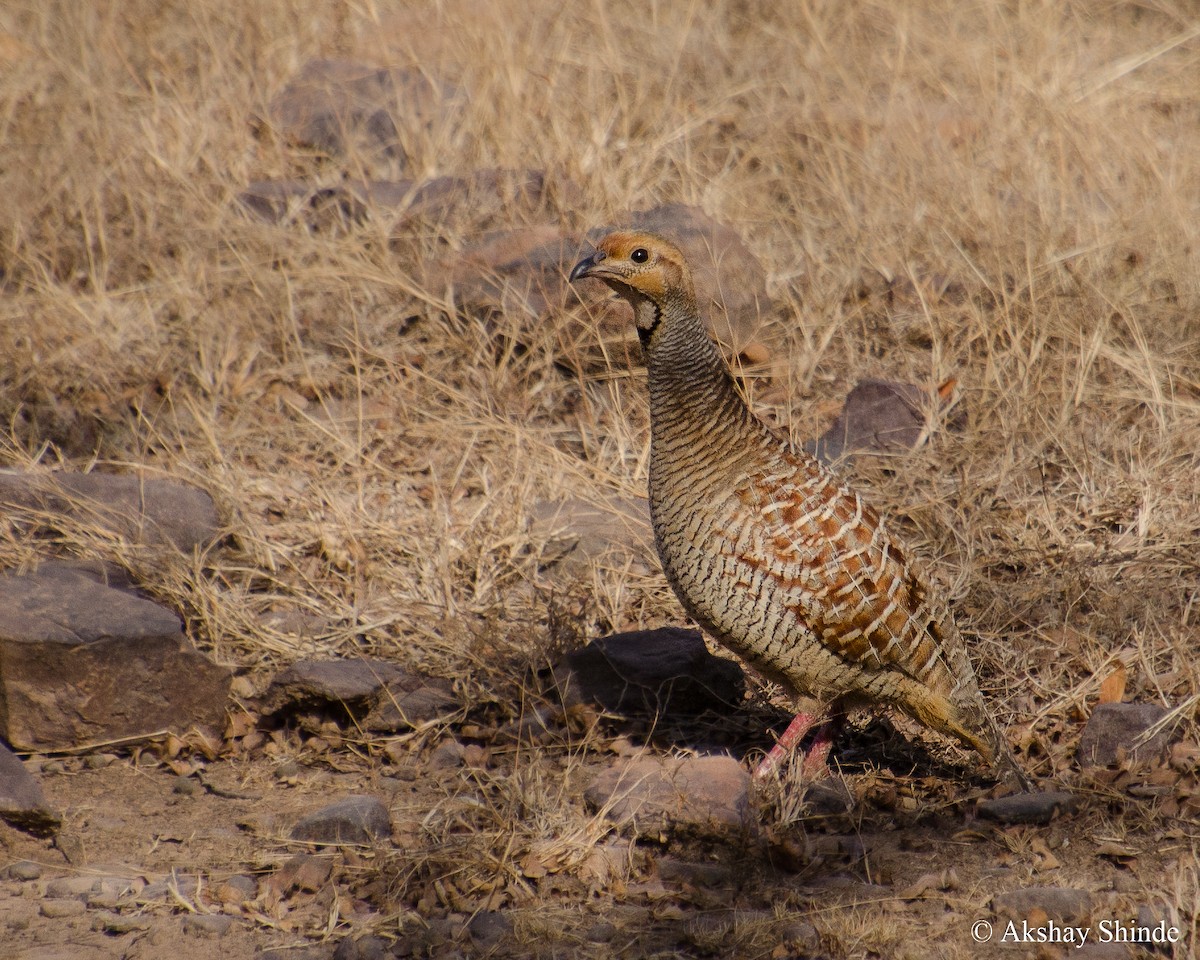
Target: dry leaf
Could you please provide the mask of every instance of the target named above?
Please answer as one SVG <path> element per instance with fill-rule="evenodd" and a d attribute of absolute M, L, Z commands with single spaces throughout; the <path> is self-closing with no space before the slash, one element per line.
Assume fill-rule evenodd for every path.
<path fill-rule="evenodd" d="M 1127 668 L 1123 661 L 1118 661 L 1112 672 L 1101 682 L 1099 696 L 1099 703 L 1120 703 L 1124 696 L 1127 680 Z"/>
<path fill-rule="evenodd" d="M 1061 863 L 1049 848 L 1044 838 L 1040 837 L 1034 837 L 1030 843 L 1030 847 L 1034 854 L 1039 858 L 1038 870 L 1051 870 L 1061 868 Z"/>

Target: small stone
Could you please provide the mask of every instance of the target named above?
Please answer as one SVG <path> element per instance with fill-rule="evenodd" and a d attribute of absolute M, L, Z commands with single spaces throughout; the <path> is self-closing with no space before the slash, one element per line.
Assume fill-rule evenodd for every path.
<path fill-rule="evenodd" d="M 157 880 L 144 886 L 137 894 L 137 901 L 143 903 L 162 901 L 173 901 L 177 895 L 187 899 L 191 899 L 195 897 L 199 888 L 199 883 L 195 875 L 172 872 L 168 879 Z"/>
<path fill-rule="evenodd" d="M 530 540 L 540 546 L 539 566 L 574 576 L 584 575 L 595 563 L 608 559 L 619 563 L 624 557 L 639 560 L 647 566 L 654 562 L 655 552 L 648 502 L 645 498 L 611 496 L 597 503 L 578 498 L 543 501 L 534 504 L 531 513 Z"/>
<path fill-rule="evenodd" d="M 107 933 L 117 936 L 150 929 L 151 921 L 145 917 L 133 915 L 124 915 L 109 911 L 96 913 L 92 921 L 92 928 Z"/>
<path fill-rule="evenodd" d="M 604 944 L 611 942 L 616 936 L 618 932 L 617 926 L 607 921 L 600 921 L 589 928 L 585 935 L 586 939 L 590 942 Z"/>
<path fill-rule="evenodd" d="M 468 933 L 473 944 L 480 949 L 490 949 L 511 935 L 513 928 L 513 921 L 509 916 L 499 911 L 481 910 L 474 915 L 468 925 Z"/>
<path fill-rule="evenodd" d="M 1132 960 L 1133 954 L 1130 948 L 1124 944 L 1116 942 L 1108 943 L 1086 943 L 1082 946 L 1072 949 L 1069 954 L 1071 960 Z"/>
<path fill-rule="evenodd" d="M 1172 740 L 1174 729 L 1169 726 L 1157 732 L 1144 743 L 1139 742 L 1145 732 L 1166 716 L 1170 711 L 1161 705 L 1148 703 L 1103 703 L 1096 706 L 1081 736 L 1077 757 L 1080 766 L 1107 766 L 1117 763 L 1121 752 L 1132 759 L 1152 758 L 1162 753 Z"/>
<path fill-rule="evenodd" d="M 356 939 L 347 936 L 341 940 L 334 951 L 332 960 L 392 960 L 393 955 L 388 941 L 380 937 L 372 936 L 366 936 Z"/>
<path fill-rule="evenodd" d="M 598 639 L 566 656 L 564 665 L 555 670 L 565 704 L 587 701 L 617 713 L 681 714 L 694 715 L 708 710 L 727 711 L 741 702 L 744 695 L 744 674 L 739 664 L 710 653 L 699 631 L 668 627 L 654 630 L 621 633 Z"/>
<path fill-rule="evenodd" d="M 994 799 L 981 800 L 976 808 L 980 817 L 1007 824 L 1047 824 L 1060 814 L 1074 812 L 1077 806 L 1077 799 L 1073 794 L 1063 791 L 1049 791 L 1036 793 L 1018 793 Z"/>
<path fill-rule="evenodd" d="M 466 750 L 464 745 L 455 740 L 446 740 L 439 744 L 431 753 L 428 760 L 429 768 L 436 770 L 446 770 L 453 769 L 463 766 L 465 762 Z"/>
<path fill-rule="evenodd" d="M 845 813 L 854 808 L 854 797 L 845 782 L 839 779 L 827 779 L 814 782 L 807 789 L 804 796 L 806 804 L 811 811 L 818 814 L 838 814 Z"/>
<path fill-rule="evenodd" d="M 1053 920 L 1067 922 L 1085 921 L 1090 917 L 1093 906 L 1092 895 L 1085 890 L 1052 886 L 1023 888 L 998 894 L 992 899 L 991 908 L 998 914 L 1018 920 L 1025 919 L 1033 910 L 1040 910 Z"/>
<path fill-rule="evenodd" d="M 189 775 L 182 775 L 175 778 L 172 787 L 172 793 L 187 797 L 191 797 L 196 795 L 201 792 L 202 788 L 195 778 Z"/>
<path fill-rule="evenodd" d="M 53 879 L 47 883 L 45 894 L 48 898 L 83 898 L 96 887 L 96 878 L 91 876 L 69 876 Z"/>
<path fill-rule="evenodd" d="M 215 896 L 222 903 L 235 905 L 254 899 L 257 893 L 257 883 L 252 877 L 241 875 L 234 875 L 217 884 L 214 889 Z"/>
<path fill-rule="evenodd" d="M 64 472 L 40 474 L 0 469 L 0 509 L 7 513 L 17 510 L 30 511 L 33 518 L 43 525 L 55 525 L 48 517 L 60 517 L 73 521 L 102 526 L 131 542 L 153 545 L 170 545 L 190 555 L 193 548 L 211 543 L 222 531 L 213 498 L 203 490 L 171 479 L 94 472 L 86 474 Z"/>
<path fill-rule="evenodd" d="M 333 860 L 327 856 L 316 856 L 308 854 L 297 854 L 284 863 L 271 878 L 271 885 L 281 895 L 285 895 L 295 890 L 311 893 L 317 892 L 328 882 L 333 870 Z"/>
<path fill-rule="evenodd" d="M 388 836 L 391 831 L 390 817 L 386 806 L 377 798 L 370 796 L 353 796 L 308 815 L 295 825 L 291 833 L 292 839 L 319 844 L 368 844 L 373 840 Z"/>
<path fill-rule="evenodd" d="M 798 948 L 802 954 L 815 954 L 820 950 L 821 938 L 819 931 L 812 923 L 805 921 L 791 921 L 779 930 L 779 935 L 794 948 Z"/>
<path fill-rule="evenodd" d="M 87 909 L 83 900 L 73 899 L 47 899 L 42 901 L 40 905 L 40 912 L 45 918 L 56 919 L 74 917 L 83 915 Z"/>
<path fill-rule="evenodd" d="M 5 878 L 7 879 L 25 882 L 36 880 L 42 876 L 43 869 L 41 865 L 31 861 L 25 860 L 12 863 L 5 870 Z"/>
<path fill-rule="evenodd" d="M 460 706 L 448 682 L 432 680 L 421 681 L 413 676 L 404 683 L 391 682 L 375 695 L 373 703 L 363 721 L 364 728 L 375 733 L 393 733 L 414 728 L 420 724 L 454 712 Z M 409 691 L 403 687 L 417 682 L 421 683 Z"/>
<path fill-rule="evenodd" d="M 858 382 L 848 395 L 843 408 L 821 439 L 805 444 L 805 448 L 827 464 L 864 452 L 893 453 L 912 449 L 927 432 L 931 413 L 944 406 L 949 398 L 943 399 L 939 393 L 914 384 L 868 378 Z M 961 414 L 949 425 L 961 427 L 964 420 Z"/>
<path fill-rule="evenodd" d="M 276 779 L 281 780 L 292 780 L 300 776 L 304 771 L 304 767 L 295 760 L 290 759 L 281 763 L 274 769 L 273 774 Z"/>
<path fill-rule="evenodd" d="M 669 857 L 662 857 L 655 864 L 659 877 L 665 882 L 705 887 L 717 887 L 729 885 L 732 879 L 732 870 L 728 865 L 719 863 L 701 863 L 679 860 Z"/>
<path fill-rule="evenodd" d="M 233 918 L 229 916 L 213 914 L 188 914 L 183 917 L 182 926 L 183 932 L 202 938 L 216 939 L 225 936 L 233 924 Z"/>
<path fill-rule="evenodd" d="M 741 829 L 748 825 L 748 795 L 751 775 L 737 762 L 726 755 L 678 758 L 644 758 L 621 762 L 600 774 L 585 790 L 584 799 L 594 809 L 603 811 L 609 820 L 641 836 L 684 830 Z"/>
<path fill-rule="evenodd" d="M 332 704 L 341 704 L 349 707 L 360 706 L 381 690 L 385 684 L 403 675 L 403 669 L 391 662 L 364 658 L 351 660 L 306 660 L 296 662 L 274 678 L 268 691 L 266 713 L 274 713 L 285 707 L 305 709 Z"/>

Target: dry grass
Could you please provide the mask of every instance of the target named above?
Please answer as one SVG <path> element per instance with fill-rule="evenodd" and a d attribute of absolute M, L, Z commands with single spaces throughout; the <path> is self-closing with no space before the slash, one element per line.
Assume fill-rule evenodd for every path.
<path fill-rule="evenodd" d="M 577 379 L 553 365 L 554 329 L 524 329 L 527 352 L 448 314 L 445 290 L 424 288 L 421 265 L 469 242 L 480 225 L 469 216 L 390 237 L 378 219 L 329 234 L 254 222 L 233 201 L 250 179 L 363 173 L 355 159 L 339 167 L 255 130 L 252 122 L 301 62 L 317 54 L 419 66 L 469 92 L 463 111 L 413 136 L 411 172 L 424 177 L 498 166 L 543 169 L 582 188 L 555 216 L 575 228 L 604 221 L 616 211 L 670 201 L 690 202 L 740 229 L 772 277 L 775 362 L 750 392 L 801 437 L 819 433 L 832 406 L 863 375 L 931 382 L 957 377 L 970 424 L 962 434 L 940 436 L 903 463 L 862 464 L 858 479 L 930 559 L 949 586 L 1003 720 L 1028 729 L 1026 752 L 1039 774 L 1071 778 L 1073 738 L 1114 660 L 1129 664 L 1131 698 L 1179 704 L 1200 695 L 1195 649 L 1200 628 L 1200 29 L 1188 7 L 1164 2 L 826 3 L 681 2 L 348 4 L 302 0 L 65 3 L 17 0 L 0 11 L 0 457 L 6 465 L 151 471 L 209 488 L 228 517 L 229 543 L 201 558 L 163 558 L 76 531 L 62 546 L 124 562 L 152 590 L 186 611 L 195 641 L 230 663 L 274 665 L 307 654 L 379 654 L 458 681 L 467 701 L 516 717 L 532 671 L 565 637 L 682 619 L 660 578 L 609 570 L 549 600 L 525 531 L 531 504 L 545 497 L 641 493 L 646 467 L 646 402 L 636 374 Z M 514 750 L 502 783 L 474 784 L 486 803 L 452 794 L 421 822 L 456 841 L 394 882 L 399 891 L 432 890 L 437 871 L 496 875 L 517 904 L 549 895 L 520 871 L 520 858 L 558 836 L 564 875 L 589 862 L 605 830 L 579 817 L 578 785 L 537 751 Z M 897 914 L 844 913 L 818 920 L 832 956 L 892 955 Z M 1189 912 L 1198 898 L 1194 834 L 1155 889 Z M 30 545 L 8 529 L 2 559 L 28 563 Z M 468 909 L 482 894 L 447 880 Z M 596 732 L 561 746 L 577 759 Z M 749 956 L 760 948 L 751 924 L 742 940 Z M 1150 815 L 1119 830 L 1155 830 Z"/>

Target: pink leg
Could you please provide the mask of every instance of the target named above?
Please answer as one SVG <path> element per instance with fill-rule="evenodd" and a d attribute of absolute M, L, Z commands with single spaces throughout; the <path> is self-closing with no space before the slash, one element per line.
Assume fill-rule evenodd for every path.
<path fill-rule="evenodd" d="M 801 741 L 811 728 L 821 720 L 821 715 L 802 713 L 797 714 L 772 748 L 753 773 L 755 779 L 763 779 L 774 771 L 789 752 Z M 830 747 L 829 736 L 823 726 L 813 745 L 813 751 L 821 750 L 820 762 L 823 764 Z M 807 775 L 808 760 L 812 755 L 811 751 L 805 763 L 805 771 Z"/>

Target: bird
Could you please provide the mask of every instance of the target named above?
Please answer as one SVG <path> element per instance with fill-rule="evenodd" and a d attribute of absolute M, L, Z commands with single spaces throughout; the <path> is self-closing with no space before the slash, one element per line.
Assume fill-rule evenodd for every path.
<path fill-rule="evenodd" d="M 759 780 L 771 774 L 814 727 L 818 730 L 803 764 L 803 776 L 826 769 L 832 724 L 824 720 L 863 707 L 892 707 L 979 754 L 997 777 L 1028 791 L 1033 788 L 983 698 L 965 644 L 947 607 L 916 560 L 892 532 L 884 518 L 828 467 L 753 414 L 698 311 L 691 272 L 681 249 L 660 235 L 633 230 L 608 233 L 568 274 L 571 283 L 595 277 L 630 304 L 647 371 L 650 416 L 649 503 L 656 547 L 664 572 L 686 613 L 712 638 L 793 696 L 819 701 L 825 711 L 801 710 L 754 772 Z"/>

